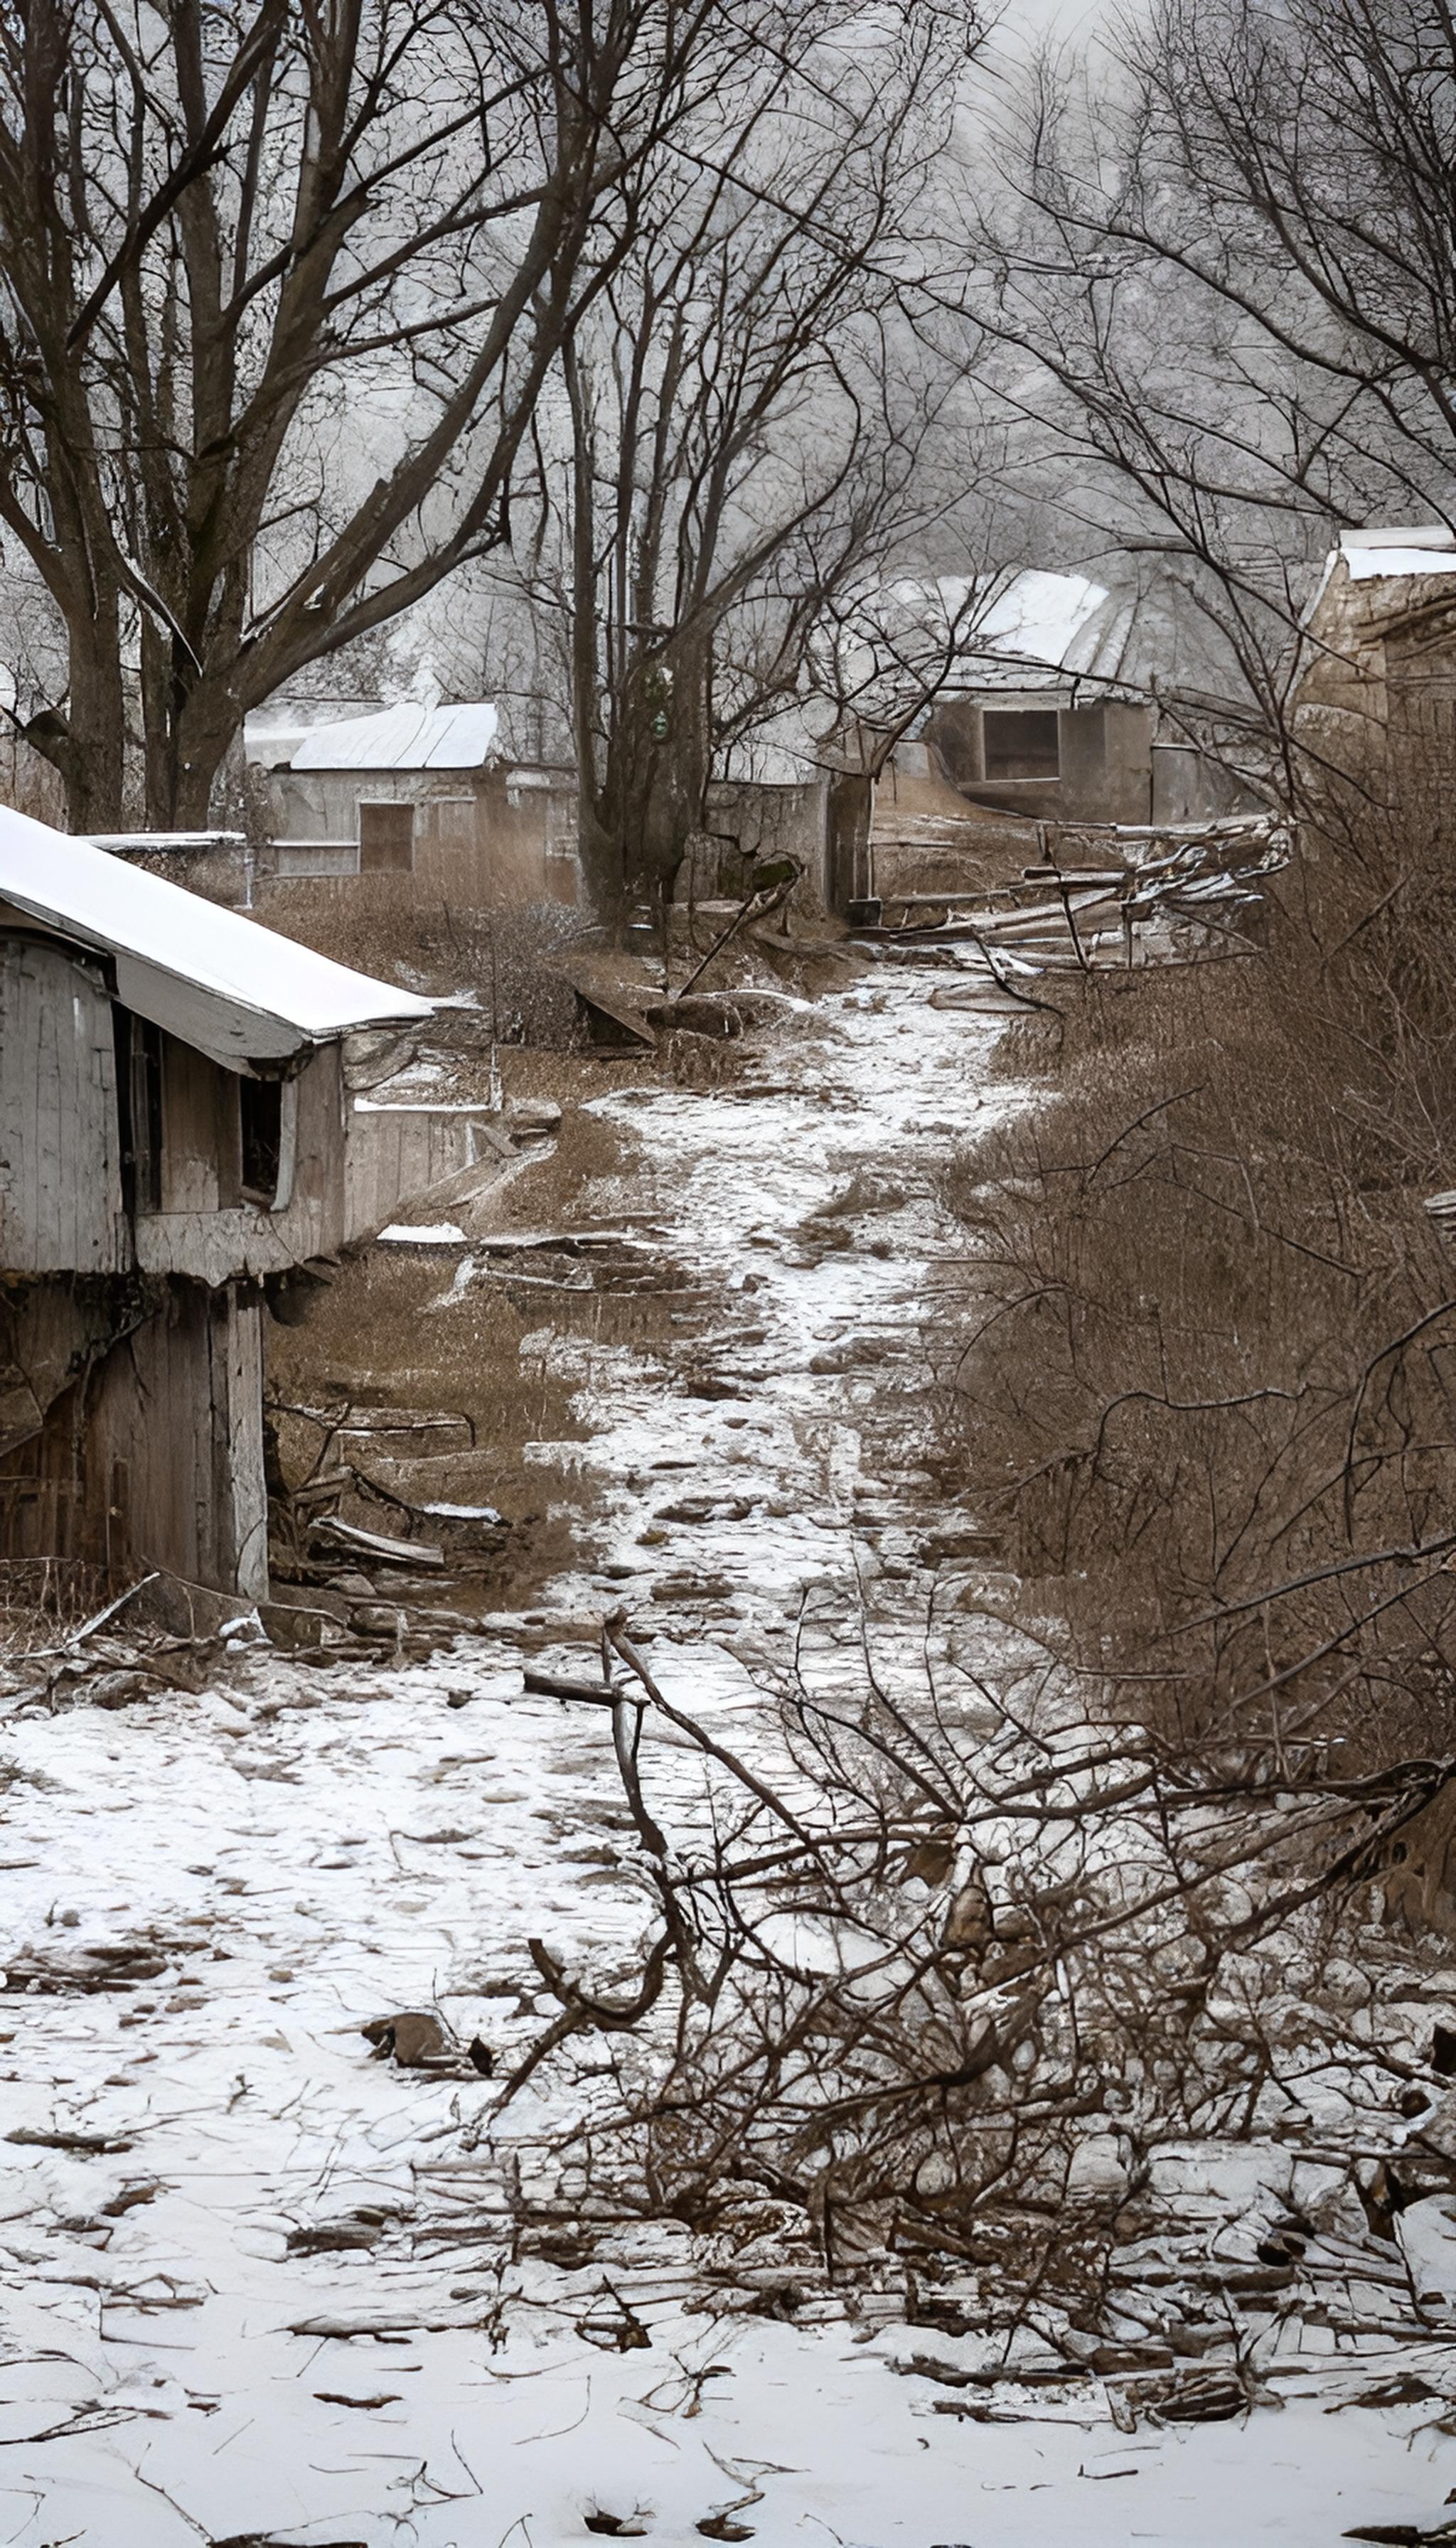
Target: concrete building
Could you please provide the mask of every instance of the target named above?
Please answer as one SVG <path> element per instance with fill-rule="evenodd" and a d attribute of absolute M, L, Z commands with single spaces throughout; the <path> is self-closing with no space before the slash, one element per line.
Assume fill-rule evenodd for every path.
<path fill-rule="evenodd" d="M 753 889 L 755 872 L 788 859 L 798 867 L 810 896 L 827 901 L 833 771 L 822 765 L 797 718 L 779 718 L 768 729 L 730 744 L 707 793 L 704 830 L 694 838 L 676 878 L 675 899 L 682 904 L 743 899 Z"/>
<path fill-rule="evenodd" d="M 916 745 L 900 755 L 903 774 L 943 778 L 969 803 L 1042 822 L 1131 825 L 1197 820 L 1241 808 L 1245 793 L 1218 763 L 1199 750 L 1164 702 L 1191 688 L 1208 698 L 1215 682 L 1208 624 L 1173 585 L 1138 577 L 1108 587 L 1084 575 L 1028 570 L 992 590 L 973 621 L 955 669 L 918 731 Z M 939 588 L 948 610 L 963 609 L 968 581 L 945 579 Z"/>
<path fill-rule="evenodd" d="M 257 1597 L 268 1590 L 262 1421 L 263 1317 L 311 1267 L 389 1219 L 402 1195 L 470 1160 L 470 1128 L 458 1115 L 442 1131 L 415 1109 L 406 1125 L 367 1094 L 430 1013 L 429 1003 L 340 966 L 160 877 L 12 812 L 0 814 L 0 1558 L 73 1561 L 118 1576 L 163 1567 L 187 1579 Z"/>
<path fill-rule="evenodd" d="M 283 882 L 316 881 L 327 895 L 380 905 L 423 903 L 466 910 L 544 902 L 578 902 L 577 786 L 573 770 L 514 761 L 503 748 L 500 712 L 488 701 L 429 708 L 407 702 L 341 719 L 305 723 L 272 714 L 248 720 L 246 752 L 264 795 L 267 840 L 258 862 L 261 876 Z"/>

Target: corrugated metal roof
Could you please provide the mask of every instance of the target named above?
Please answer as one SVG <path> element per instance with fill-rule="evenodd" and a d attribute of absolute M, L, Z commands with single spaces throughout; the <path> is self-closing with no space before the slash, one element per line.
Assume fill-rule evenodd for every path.
<path fill-rule="evenodd" d="M 1066 668 L 1079 640 L 1109 597 L 1106 588 L 1081 575 L 1026 569 L 988 602 L 968 642 L 968 651 L 985 651 L 1046 667 Z"/>
<path fill-rule="evenodd" d="M 471 702 L 434 708 L 404 702 L 371 715 L 320 726 L 311 731 L 293 753 L 288 767 L 296 772 L 448 770 L 478 769 L 498 756 L 499 711 L 492 702 Z"/>
<path fill-rule="evenodd" d="M 0 903 L 115 960 L 118 995 L 128 1007 L 231 1067 L 253 1059 L 286 1059 L 308 1044 L 331 1040 L 353 1027 L 423 1019 L 432 1003 L 335 963 L 315 952 L 80 839 L 69 838 L 26 816 L 0 807 Z"/>

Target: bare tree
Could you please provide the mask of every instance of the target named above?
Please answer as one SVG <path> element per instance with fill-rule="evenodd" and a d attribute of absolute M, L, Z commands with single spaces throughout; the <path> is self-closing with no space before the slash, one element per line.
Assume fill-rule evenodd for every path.
<path fill-rule="evenodd" d="M 0 525 L 43 581 L 65 632 L 66 691 L 26 720 L 27 737 L 61 771 L 77 827 L 116 823 L 128 788 L 129 730 L 139 722 L 145 815 L 154 825 L 205 820 L 214 780 L 245 712 L 306 666 L 367 634 L 507 535 L 513 467 L 542 383 L 590 298 L 619 261 L 628 229 L 597 216 L 762 32 L 756 0 L 25 0 L 0 27 Z"/>
<path fill-rule="evenodd" d="M 582 852 L 594 901 L 609 914 L 632 892 L 659 889 L 676 871 L 729 745 L 793 700 L 829 597 L 925 503 L 917 474 L 942 395 L 897 318 L 920 264 L 913 231 L 954 106 L 965 32 L 931 9 L 847 37 L 828 19 L 794 26 L 701 115 L 671 183 L 638 205 L 630 248 L 563 356 L 564 413 L 541 421 L 542 514 L 521 564 L 530 588 L 563 628 L 582 780 Z"/>
<path fill-rule="evenodd" d="M 1456 268 L 1450 234 L 1450 139 L 1456 97 L 1450 12 L 1398 0 L 1372 9 L 1363 0 L 1161 1 L 1116 36 L 1101 79 L 1044 55 L 1002 136 L 1003 193 L 972 219 L 976 271 L 958 306 L 1004 346 L 1006 402 L 1021 419 L 1023 471 L 1060 476 L 1066 508 L 1096 539 L 1153 551 L 1200 601 L 1238 677 L 1228 699 L 1188 698 L 1188 716 L 1276 743 L 1289 788 L 1299 784 L 1289 715 L 1303 661 L 1302 614 L 1333 525 L 1452 517 L 1456 412 Z"/>

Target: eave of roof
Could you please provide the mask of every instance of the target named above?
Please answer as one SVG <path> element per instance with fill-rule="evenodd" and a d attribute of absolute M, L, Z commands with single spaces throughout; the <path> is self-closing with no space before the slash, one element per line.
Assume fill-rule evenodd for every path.
<path fill-rule="evenodd" d="M 414 1021 L 431 1015 L 431 1003 L 339 964 L 158 875 L 9 809 L 0 808 L 0 900 L 24 918 L 114 960 L 118 996 L 128 1007 L 230 1067 L 289 1059 L 310 1045 L 333 1040 L 352 1028 Z"/>

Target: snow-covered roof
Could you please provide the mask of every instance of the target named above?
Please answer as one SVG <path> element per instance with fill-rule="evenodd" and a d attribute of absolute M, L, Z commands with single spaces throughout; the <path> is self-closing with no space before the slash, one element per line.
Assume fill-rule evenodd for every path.
<path fill-rule="evenodd" d="M 1022 571 L 991 595 L 975 619 L 967 651 L 990 653 L 1056 669 L 1082 669 L 1071 662 L 1090 624 L 1110 597 L 1106 588 L 1085 576 L 1033 569 Z M 959 606 L 971 597 L 966 586 Z"/>
<path fill-rule="evenodd" d="M 1350 579 L 1357 582 L 1379 579 L 1456 575 L 1456 534 L 1446 524 L 1371 528 L 1341 533 L 1339 547 Z"/>
<path fill-rule="evenodd" d="M 19 813 L 0 807 L 0 905 L 114 959 L 118 997 L 131 1009 L 228 1066 L 288 1058 L 308 1045 L 332 1040 L 354 1027 L 426 1018 L 432 1004 L 344 966 L 81 839 L 70 838 Z"/>
<path fill-rule="evenodd" d="M 435 707 L 404 702 L 372 714 L 314 727 L 293 753 L 288 766 L 295 772 L 451 770 L 478 769 L 496 757 L 500 720 L 497 706 L 487 701 Z"/>
<path fill-rule="evenodd" d="M 1082 573 L 1027 569 L 1002 578 L 948 576 L 922 583 L 904 582 L 889 590 L 894 604 L 926 617 L 930 654 L 949 637 L 956 641 L 956 668 L 951 689 L 1041 687 L 1078 679 L 1108 684 L 1137 681 L 1127 661 L 1135 629 L 1149 603 L 1137 590 L 1111 589 Z"/>
<path fill-rule="evenodd" d="M 1048 690 L 1057 693 L 1085 684 L 1091 692 L 1138 698 L 1186 690 L 1208 699 L 1241 700 L 1246 694 L 1246 680 L 1222 633 L 1186 578 L 1163 560 L 1118 556 L 1109 560 L 1106 583 L 1079 572 L 1022 570 L 989 590 L 982 603 L 968 579 L 939 579 L 937 590 L 947 628 L 965 627 L 949 692 Z"/>

